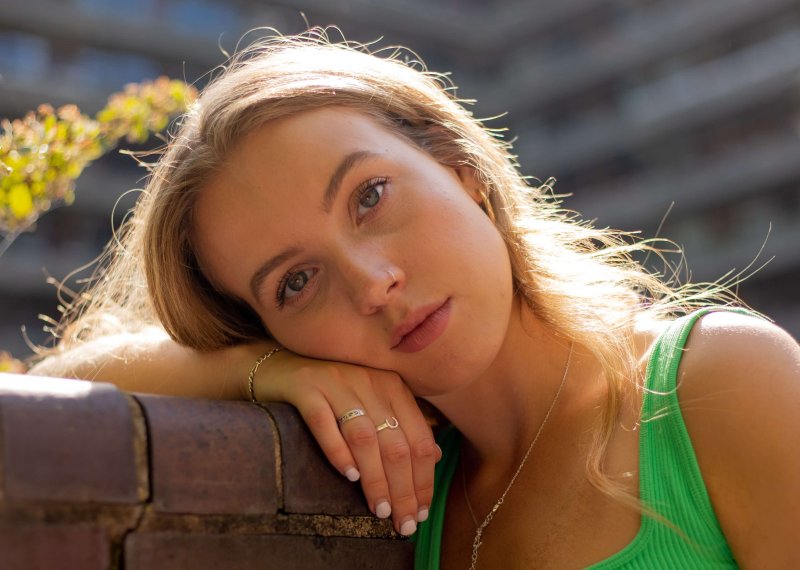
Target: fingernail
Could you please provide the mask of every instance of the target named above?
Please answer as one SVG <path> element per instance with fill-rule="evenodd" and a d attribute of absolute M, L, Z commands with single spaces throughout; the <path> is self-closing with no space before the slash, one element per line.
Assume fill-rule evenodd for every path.
<path fill-rule="evenodd" d="M 440 446 L 437 444 L 436 446 L 438 450 L 439 453 L 438 454 L 437 462 L 442 458 L 443 454 L 443 452 Z"/>
<path fill-rule="evenodd" d="M 391 514 L 391 508 L 390 504 L 386 501 L 382 501 L 376 505 L 376 509 L 375 513 L 378 518 L 384 519 L 388 518 Z"/>
<path fill-rule="evenodd" d="M 345 475 L 349 481 L 354 482 L 358 481 L 360 478 L 360 473 L 357 469 L 353 467 L 346 468 Z"/>
<path fill-rule="evenodd" d="M 400 532 L 403 536 L 409 536 L 415 532 L 417 528 L 417 523 L 412 519 L 407 520 L 401 525 Z"/>
<path fill-rule="evenodd" d="M 429 516 L 429 509 L 426 507 L 422 507 L 418 510 L 417 521 L 419 522 L 423 522 L 427 520 Z"/>

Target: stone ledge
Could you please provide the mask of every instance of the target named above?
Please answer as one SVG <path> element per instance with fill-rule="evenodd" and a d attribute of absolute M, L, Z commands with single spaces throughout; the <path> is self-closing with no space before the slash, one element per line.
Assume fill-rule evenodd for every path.
<path fill-rule="evenodd" d="M 410 568 L 413 564 L 413 546 L 395 534 L 388 521 L 380 521 L 369 513 L 358 484 L 350 483 L 330 466 L 295 410 L 290 405 L 211 401 L 124 393 L 109 384 L 5 374 L 0 374 L 0 549 L 3 569 L 74 568 L 254 568 L 272 564 L 284 568 Z"/>

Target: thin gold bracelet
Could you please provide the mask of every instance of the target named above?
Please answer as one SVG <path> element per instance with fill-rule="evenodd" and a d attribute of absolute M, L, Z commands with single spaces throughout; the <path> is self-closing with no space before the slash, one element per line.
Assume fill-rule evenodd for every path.
<path fill-rule="evenodd" d="M 255 375 L 260 365 L 276 353 L 284 348 L 280 346 L 276 346 L 257 359 L 248 376 L 248 390 L 252 403 L 257 403 L 258 402 L 255 395 L 254 386 L 254 381 Z"/>

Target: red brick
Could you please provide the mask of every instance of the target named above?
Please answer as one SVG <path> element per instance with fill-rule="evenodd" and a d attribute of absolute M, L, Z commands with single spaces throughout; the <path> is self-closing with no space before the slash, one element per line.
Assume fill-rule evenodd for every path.
<path fill-rule="evenodd" d="M 0 374 L 0 415 L 2 434 L 3 495 L 6 500 L 129 503 L 138 503 L 137 482 L 132 416 L 126 396 L 110 384 Z"/>
<path fill-rule="evenodd" d="M 42 527 L 0 528 L 0 569 L 5 570 L 107 570 L 110 566 L 110 542 L 103 529 L 87 527 L 53 526 Z"/>
<path fill-rule="evenodd" d="M 351 483 L 330 465 L 299 414 L 291 405 L 271 403 L 265 406 L 276 422 L 280 436 L 284 498 L 284 511 L 288 513 L 350 515 L 371 515 L 358 483 Z"/>
<path fill-rule="evenodd" d="M 151 451 L 151 477 L 154 509 L 158 512 L 200 514 L 260 514 L 277 512 L 278 497 L 272 427 L 267 415 L 255 405 L 242 402 L 227 402 L 142 395 L 136 395 L 143 407 L 149 428 Z"/>
<path fill-rule="evenodd" d="M 279 568 L 283 570 L 335 569 L 364 570 L 370 569 L 393 570 L 413 568 L 413 545 L 407 541 L 379 539 L 276 535 L 230 535 L 163 533 L 144 534 L 140 533 L 128 536 L 125 545 L 125 570 L 217 570 L 230 568 L 240 570 L 262 570 L 266 568 Z"/>

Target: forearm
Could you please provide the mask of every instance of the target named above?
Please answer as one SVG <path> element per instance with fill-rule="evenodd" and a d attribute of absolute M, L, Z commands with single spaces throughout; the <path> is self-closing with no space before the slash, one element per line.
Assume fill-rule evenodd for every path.
<path fill-rule="evenodd" d="M 114 335 L 97 339 L 49 356 L 32 368 L 29 373 L 35 375 L 66 377 L 109 382 L 126 391 L 153 393 L 165 395 L 219 399 L 241 399 L 247 397 L 247 375 L 257 357 L 270 348 L 269 342 L 231 347 L 212 352 L 202 353 L 177 344 L 158 328 L 146 332 Z"/>

